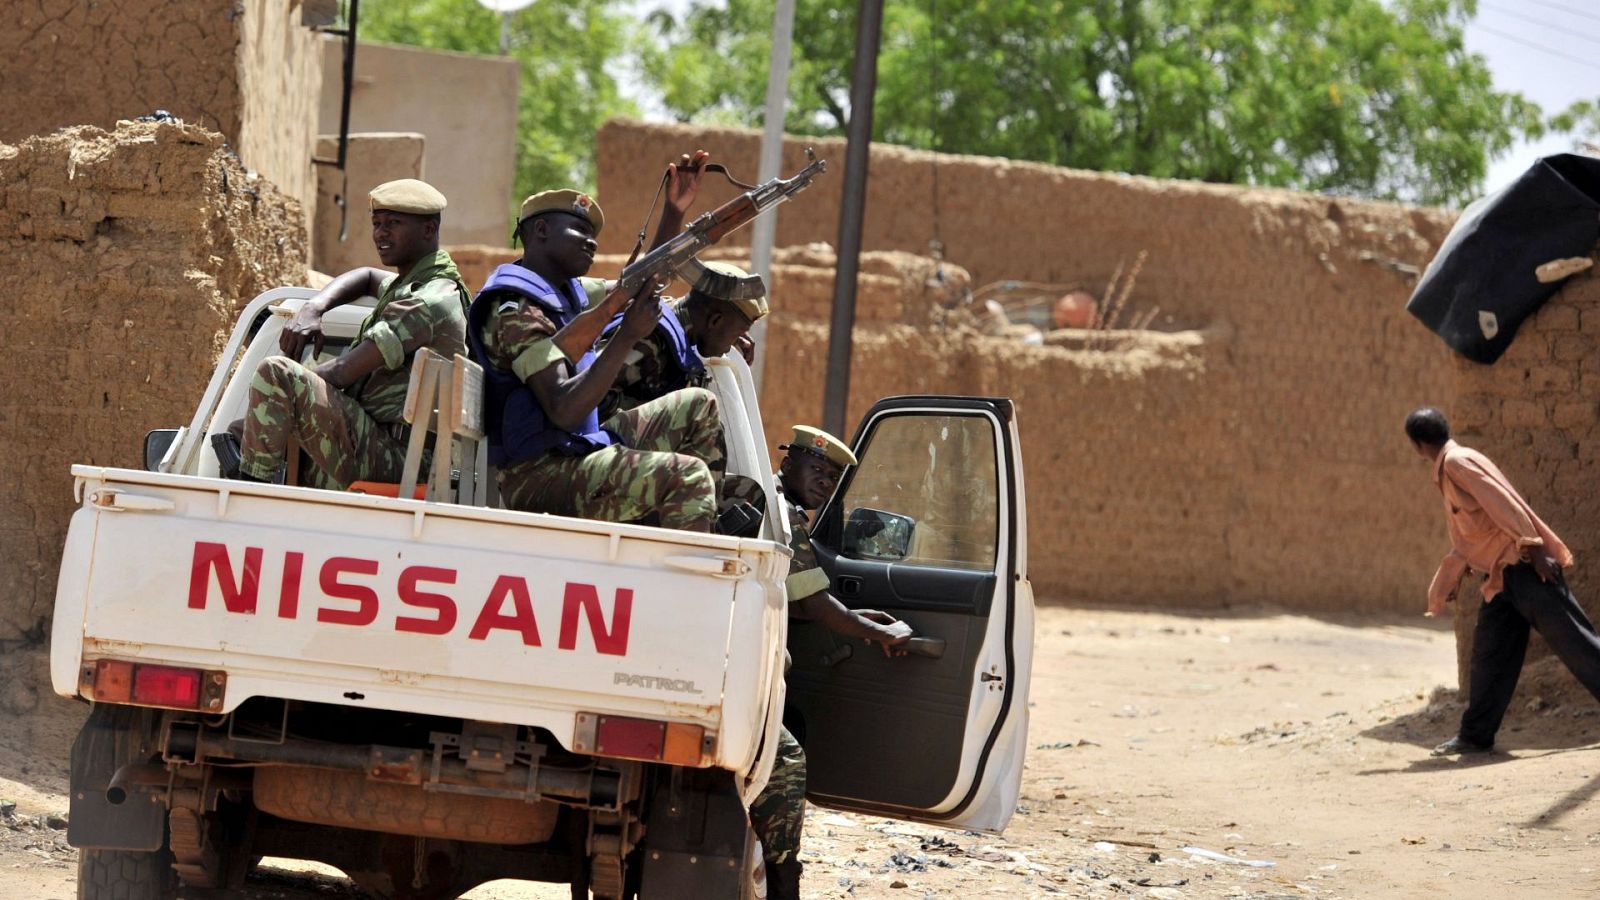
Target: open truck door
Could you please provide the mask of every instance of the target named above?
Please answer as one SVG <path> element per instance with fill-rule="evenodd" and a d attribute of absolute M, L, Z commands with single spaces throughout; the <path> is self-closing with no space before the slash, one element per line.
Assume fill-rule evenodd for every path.
<path fill-rule="evenodd" d="M 809 799 L 827 807 L 978 830 L 1000 831 L 1016 810 L 1026 745 L 1034 604 L 1026 573 L 1026 521 L 1020 448 L 1012 403 L 1005 399 L 909 395 L 881 400 L 868 412 L 853 441 L 860 464 L 850 470 L 813 524 L 812 542 L 836 598 L 853 609 L 879 609 L 906 621 L 917 634 L 914 654 L 889 659 L 879 648 L 842 638 L 811 622 L 790 622 L 787 724 L 806 748 Z"/>

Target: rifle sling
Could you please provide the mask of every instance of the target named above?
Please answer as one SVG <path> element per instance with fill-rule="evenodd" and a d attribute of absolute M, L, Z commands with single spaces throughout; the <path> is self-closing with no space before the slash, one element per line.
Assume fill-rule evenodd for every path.
<path fill-rule="evenodd" d="M 664 173 L 646 217 L 637 235 L 636 244 L 624 265 L 623 269 L 635 262 L 645 245 L 649 223 L 654 216 L 658 204 L 671 176 L 671 168 L 679 166 L 675 162 Z M 721 174 L 730 183 L 744 191 L 756 190 L 757 186 L 743 182 L 734 177 L 725 165 L 714 163 L 706 163 L 701 167 L 703 172 Z"/>

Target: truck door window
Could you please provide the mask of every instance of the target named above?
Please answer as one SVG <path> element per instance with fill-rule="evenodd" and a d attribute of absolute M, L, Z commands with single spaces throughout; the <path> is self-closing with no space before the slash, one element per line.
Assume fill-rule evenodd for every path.
<path fill-rule="evenodd" d="M 862 452 L 861 463 L 840 499 L 846 525 L 840 553 L 845 557 L 930 567 L 987 570 L 995 568 L 999 485 L 994 427 L 987 417 L 968 415 L 916 415 L 887 416 L 876 424 Z"/>

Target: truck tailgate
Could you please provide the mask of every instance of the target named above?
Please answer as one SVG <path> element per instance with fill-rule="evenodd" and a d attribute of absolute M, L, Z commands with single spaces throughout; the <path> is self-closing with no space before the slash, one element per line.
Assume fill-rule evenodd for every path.
<path fill-rule="evenodd" d="M 75 467 L 83 504 L 73 517 L 58 590 L 52 672 L 57 692 L 75 695 L 84 665 L 98 657 L 158 661 L 227 671 L 223 713 L 256 695 L 524 724 L 545 728 L 570 748 L 577 711 L 623 714 L 694 723 L 721 735 L 716 764 L 740 769 L 757 744 L 771 665 L 763 649 L 782 628 L 785 551 L 776 544 L 531 514 L 126 470 Z"/>

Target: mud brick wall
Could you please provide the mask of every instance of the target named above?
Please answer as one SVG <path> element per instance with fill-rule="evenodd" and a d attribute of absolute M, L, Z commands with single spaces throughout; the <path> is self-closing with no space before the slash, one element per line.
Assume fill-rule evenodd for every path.
<path fill-rule="evenodd" d="M 1032 577 L 1042 596 L 1102 603 L 1207 606 L 1265 604 L 1312 611 L 1421 611 L 1425 587 L 1446 538 L 1433 489 L 1399 429 L 1406 411 L 1422 403 L 1452 404 L 1457 385 L 1447 349 L 1402 310 L 1412 285 L 1404 271 L 1427 264 L 1453 217 L 1447 212 L 1289 192 L 1160 180 L 874 146 L 864 231 L 867 250 L 925 252 L 932 233 L 934 164 L 948 270 L 963 268 L 976 286 L 1003 279 L 1080 283 L 1099 294 L 1115 272 L 1148 254 L 1128 304 L 1131 313 L 1159 307 L 1154 334 L 1090 347 L 1068 332 L 1053 332 L 1042 347 L 962 332 L 917 312 L 927 295 L 878 291 L 863 278 L 849 404 L 852 423 L 879 396 L 926 391 L 1010 396 L 1018 402 L 1028 478 Z M 615 119 L 598 135 L 599 195 L 609 220 L 601 250 L 618 252 L 643 217 L 664 165 L 679 152 L 701 146 L 745 176 L 755 171 L 759 136 L 751 131 L 651 125 Z M 769 427 L 820 419 L 832 276 L 825 268 L 797 282 L 775 284 L 763 403 Z M 778 213 L 779 247 L 834 240 L 842 172 L 836 169 Z M 842 166 L 840 141 L 788 141 L 783 171 L 802 166 L 804 143 Z M 701 210 L 731 195 L 729 188 L 703 188 Z"/>
<path fill-rule="evenodd" d="M 1600 280 L 1593 269 L 1568 279 L 1559 291 L 1522 325 L 1507 352 L 1494 365 L 1482 365 L 1455 356 L 1457 402 L 1445 408 L 1458 440 L 1491 456 L 1538 513 L 1568 544 L 1577 559 L 1568 579 L 1577 599 L 1592 618 L 1600 613 L 1600 437 Z M 1458 633 L 1470 638 L 1477 597 L 1464 587 L 1461 595 L 1473 602 L 1458 605 Z M 1532 657 L 1547 652 L 1539 641 Z"/>
<path fill-rule="evenodd" d="M 148 429 L 187 424 L 227 335 L 244 303 L 263 290 L 305 280 L 306 246 L 302 209 L 261 178 L 247 174 L 216 133 L 194 126 L 122 123 L 113 131 L 78 127 L 0 147 L 0 252 L 10 261 L 15 283 L 0 311 L 0 332 L 6 336 L 6 352 L 0 355 L 0 454 L 9 461 L 9 475 L 0 486 L 0 618 L 0 648 L 19 638 L 42 638 L 49 617 L 65 528 L 72 508 L 70 465 L 77 463 L 142 467 L 142 438 Z"/>
<path fill-rule="evenodd" d="M 1349 291 L 1342 307 L 1299 314 L 1305 333 L 1288 342 L 1282 327 L 1257 339 L 1222 316 L 1204 328 L 1159 332 L 1116 332 L 1098 339 L 1080 331 L 1051 332 L 1043 346 L 979 334 L 959 304 L 971 277 L 960 267 L 896 251 L 872 251 L 863 255 L 848 418 L 852 425 L 881 396 L 917 392 L 1010 396 L 1018 405 L 1028 491 L 1032 579 L 1043 596 L 1100 602 L 1203 606 L 1267 604 L 1311 610 L 1419 610 L 1444 534 L 1430 483 L 1400 434 L 1400 422 L 1411 405 L 1453 395 L 1449 360 L 1397 307 L 1407 293 L 1403 284 L 1382 292 L 1390 307 Z M 792 424 L 819 424 L 835 258 L 824 244 L 777 251 L 762 400 L 769 451 L 788 438 Z M 466 246 L 450 250 L 475 288 L 494 265 L 515 259 L 516 251 Z M 1364 338 L 1364 354 L 1352 360 L 1338 345 L 1313 342 L 1320 329 L 1353 331 L 1368 318 L 1379 338 Z M 607 254 L 597 260 L 594 275 L 614 275 L 625 257 Z M 705 255 L 746 265 L 740 248 L 717 248 Z"/>
<path fill-rule="evenodd" d="M 452 256 L 467 286 L 474 294 L 485 284 L 489 275 L 498 265 L 516 260 L 521 256 L 520 250 L 484 245 L 447 245 L 443 248 Z M 594 271 L 598 272 L 605 268 L 607 257 L 602 257 L 596 259 Z"/>
<path fill-rule="evenodd" d="M 0 31 L 0 85 L 5 85 L 6 113 L 0 116 L 0 142 L 11 142 L 76 124 L 106 127 L 163 109 L 184 120 L 221 133 L 248 166 L 260 172 L 309 210 L 316 190 L 311 163 L 323 63 L 316 33 L 302 24 L 302 0 L 17 0 L 7 4 L 7 27 Z"/>

